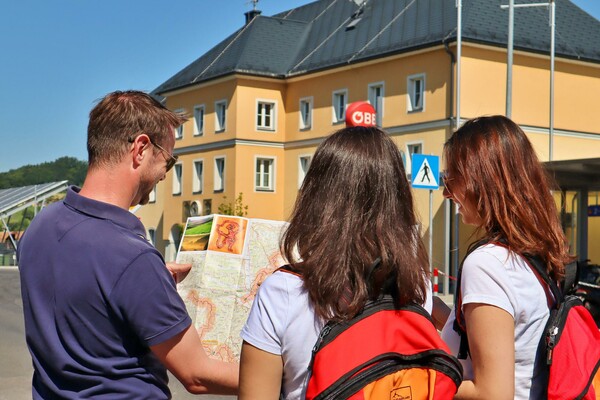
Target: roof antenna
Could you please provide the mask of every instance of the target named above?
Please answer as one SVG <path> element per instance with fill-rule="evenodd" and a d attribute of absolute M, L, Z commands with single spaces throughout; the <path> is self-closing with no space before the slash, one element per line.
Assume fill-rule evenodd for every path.
<path fill-rule="evenodd" d="M 253 10 L 248 11 L 245 13 L 245 20 L 246 24 L 250 23 L 255 17 L 261 14 L 261 11 L 257 9 L 257 5 L 259 1 L 260 0 L 250 0 L 245 3 L 247 4 L 252 4 L 253 6 Z"/>

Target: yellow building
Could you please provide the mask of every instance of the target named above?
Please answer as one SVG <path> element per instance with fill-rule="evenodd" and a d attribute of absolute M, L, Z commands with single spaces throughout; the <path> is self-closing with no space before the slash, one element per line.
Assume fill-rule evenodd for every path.
<path fill-rule="evenodd" d="M 244 26 L 158 87 L 153 93 L 162 96 L 170 109 L 186 112 L 191 118 L 176 133 L 175 153 L 180 157 L 178 163 L 156 190 L 156 200 L 137 212 L 153 235 L 155 243 L 168 260 L 174 257 L 182 224 L 187 216 L 214 213 L 222 202 L 232 202 L 241 192 L 250 217 L 287 220 L 314 150 L 326 135 L 344 126 L 344 110 L 350 102 L 369 100 L 377 109 L 379 124 L 390 134 L 404 156 L 408 173 L 412 153 L 441 155 L 442 145 L 456 127 L 457 91 L 460 87 L 460 121 L 480 115 L 505 114 L 508 13 L 500 8 L 500 0 L 463 0 L 460 83 L 457 78 L 457 18 L 455 2 L 443 0 L 371 0 L 365 1 L 319 0 L 271 17 L 249 12 Z M 556 18 L 555 107 L 553 137 L 553 160 L 600 158 L 600 23 L 567 0 L 557 1 Z M 549 58 L 550 34 L 546 10 L 522 9 L 515 12 L 512 118 L 526 130 L 543 162 L 549 158 Z M 441 190 L 432 191 L 433 225 L 429 225 L 429 190 L 414 190 L 426 242 L 432 231 L 432 265 L 452 274 L 460 252 L 450 252 L 450 247 L 463 249 L 470 231 L 455 220 L 449 201 L 444 201 Z M 597 175 L 594 182 L 565 192 L 564 223 L 575 221 L 576 203 L 581 216 L 597 196 L 600 186 Z M 581 237 L 572 251 L 600 262 L 600 249 L 580 245 Z M 586 220 L 591 237 L 600 237 L 600 218 Z"/>

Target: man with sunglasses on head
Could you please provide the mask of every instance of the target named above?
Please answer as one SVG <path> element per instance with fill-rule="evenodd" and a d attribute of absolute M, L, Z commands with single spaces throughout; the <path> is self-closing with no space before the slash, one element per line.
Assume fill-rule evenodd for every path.
<path fill-rule="evenodd" d="M 18 247 L 26 336 L 34 367 L 32 399 L 170 399 L 166 367 L 193 393 L 236 394 L 238 384 L 238 365 L 209 359 L 204 351 L 199 337 L 176 290 L 176 284 L 161 255 L 145 238 L 145 229 L 137 217 L 128 211 L 131 206 L 148 203 L 150 193 L 178 159 L 173 154 L 175 129 L 187 119 L 170 111 L 146 93 L 134 91 L 108 93 L 91 111 L 88 130 L 89 167 L 83 186 L 69 188 L 64 200 L 44 208 L 31 223 Z M 170 268 L 182 268 L 175 264 Z"/>

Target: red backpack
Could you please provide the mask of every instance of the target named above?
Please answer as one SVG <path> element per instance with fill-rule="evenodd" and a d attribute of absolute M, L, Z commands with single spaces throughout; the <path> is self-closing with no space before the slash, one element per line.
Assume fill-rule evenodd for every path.
<path fill-rule="evenodd" d="M 525 254 L 524 258 L 544 288 L 548 299 L 548 304 L 552 304 L 549 318 L 540 340 L 536 362 L 547 366 L 548 381 L 547 398 L 551 400 L 600 400 L 600 333 L 590 313 L 583 305 L 581 299 L 573 294 L 578 278 L 578 267 L 576 261 L 565 266 L 565 278 L 560 288 L 554 280 L 550 279 L 543 262 L 537 257 Z M 465 359 L 468 351 L 468 340 L 461 311 L 462 304 L 460 290 L 460 273 L 459 275 L 455 307 L 456 319 L 454 328 L 461 336 L 460 350 L 458 358 Z M 493 242 L 497 245 L 507 247 L 504 243 Z"/>
<path fill-rule="evenodd" d="M 309 368 L 311 373 L 305 399 L 318 400 L 338 400 L 342 399 L 363 400 L 375 399 L 414 400 L 440 400 L 453 398 L 462 380 L 462 367 L 456 358 L 452 356 L 436 330 L 428 313 L 419 304 L 396 307 L 391 296 L 383 296 L 367 304 L 359 315 L 349 321 L 328 324 L 324 327 L 314 348 L 312 360 Z"/>
<path fill-rule="evenodd" d="M 341 322 L 329 322 L 324 326 L 314 347 L 309 369 L 310 376 L 305 399 L 316 400 L 339 400 L 343 399 L 362 400 L 386 399 L 395 400 L 444 400 L 453 398 L 462 380 L 462 367 L 458 360 L 452 356 L 433 324 L 430 316 L 424 308 L 415 304 L 397 306 L 392 296 L 386 294 L 368 302 L 360 313 L 350 320 Z M 375 270 L 379 264 L 376 260 L 370 271 Z"/>

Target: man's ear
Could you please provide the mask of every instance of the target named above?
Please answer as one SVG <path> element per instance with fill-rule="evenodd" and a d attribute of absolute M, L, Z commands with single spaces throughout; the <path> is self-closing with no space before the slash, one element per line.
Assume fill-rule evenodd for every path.
<path fill-rule="evenodd" d="M 143 134 L 137 136 L 131 144 L 130 151 L 131 158 L 133 167 L 135 168 L 139 167 L 142 163 L 145 157 L 148 157 L 150 153 L 152 145 L 148 136 Z"/>

